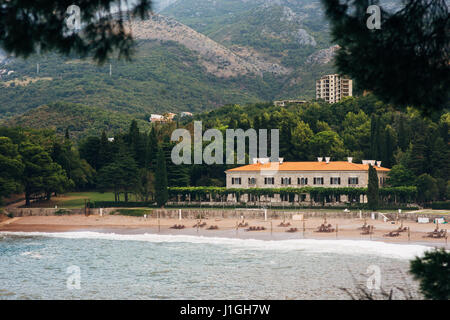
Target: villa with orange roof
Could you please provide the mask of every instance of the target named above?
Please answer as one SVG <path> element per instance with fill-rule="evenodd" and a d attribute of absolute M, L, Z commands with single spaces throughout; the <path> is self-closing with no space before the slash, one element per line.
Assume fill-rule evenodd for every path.
<path fill-rule="evenodd" d="M 385 184 L 390 169 L 381 167 L 381 161 L 371 160 L 363 160 L 362 163 L 354 163 L 351 157 L 347 158 L 347 161 L 330 161 L 329 157 L 319 157 L 317 161 L 309 162 L 284 162 L 281 157 L 278 162 L 270 162 L 268 158 L 254 158 L 251 164 L 231 169 L 226 171 L 226 188 L 279 188 L 288 187 L 293 188 L 308 187 L 368 187 L 368 174 L 369 164 L 373 166 L 377 171 L 380 187 Z M 359 199 L 348 199 L 343 195 L 333 199 L 327 199 L 327 202 L 343 202 L 352 201 L 365 202 L 364 196 Z M 272 202 L 288 201 L 279 195 L 275 195 Z M 310 201 L 308 193 L 302 196 L 302 201 Z M 253 199 L 245 199 L 249 202 Z"/>

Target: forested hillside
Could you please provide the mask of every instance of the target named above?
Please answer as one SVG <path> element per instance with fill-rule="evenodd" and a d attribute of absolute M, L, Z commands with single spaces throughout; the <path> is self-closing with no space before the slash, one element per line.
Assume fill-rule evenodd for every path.
<path fill-rule="evenodd" d="M 155 125 L 149 131 L 147 125 L 132 120 L 128 129 L 114 135 L 114 142 L 109 142 L 106 133 L 98 131 L 78 142 L 73 139 L 69 131 L 65 138 L 49 130 L 32 130 L 0 128 L 0 147 L 2 151 L 0 178 L 4 183 L 0 195 L 4 196 L 16 191 L 24 190 L 27 177 L 20 176 L 26 166 L 34 168 L 33 163 L 38 160 L 39 170 L 26 173 L 32 175 L 43 175 L 45 184 L 33 179 L 33 188 L 29 189 L 30 197 L 45 194 L 50 197 L 52 193 L 63 190 L 86 189 L 114 190 L 118 194 L 134 193 L 146 201 L 154 196 L 158 174 L 165 170 L 169 187 L 204 186 L 225 186 L 225 170 L 234 165 L 175 165 L 171 160 L 171 152 L 175 142 L 170 141 L 171 132 L 179 126 L 193 131 L 193 121 L 202 121 L 203 129 L 218 128 L 223 132 L 230 128 L 280 129 L 280 155 L 288 161 L 314 160 L 319 156 L 330 156 L 333 161 L 353 157 L 355 163 L 365 159 L 381 160 L 384 167 L 392 168 L 387 183 L 393 187 L 416 186 L 418 191 L 416 200 L 422 203 L 450 197 L 450 153 L 449 145 L 450 112 L 446 110 L 429 118 L 424 118 L 416 111 L 399 112 L 390 106 L 382 103 L 372 96 L 356 98 L 349 98 L 342 102 L 333 105 L 317 102 L 279 107 L 270 104 L 228 105 L 213 111 L 197 115 L 194 119 Z M 161 158 L 165 160 L 164 170 L 160 165 Z"/>
<path fill-rule="evenodd" d="M 302 1 L 298 2 L 281 1 L 274 3 L 262 1 L 221 0 L 213 2 L 203 1 L 176 1 L 161 12 L 173 19 L 157 15 L 147 21 L 133 23 L 133 31 L 139 43 L 133 62 L 112 61 L 112 75 L 108 63 L 102 66 L 94 65 L 89 59 L 63 58 L 53 55 L 34 56 L 24 60 L 0 56 L 0 118 L 7 118 L 37 107 L 59 101 L 84 104 L 106 109 L 136 114 L 188 111 L 199 112 L 227 104 L 267 101 L 285 98 L 314 98 L 315 80 L 325 73 L 335 72 L 331 61 L 334 49 L 328 35 L 327 24 L 323 22 L 321 8 L 318 1 Z"/>
<path fill-rule="evenodd" d="M 220 81 L 204 71 L 198 62 L 198 58 L 185 48 L 173 42 L 162 44 L 151 40 L 140 43 L 138 54 L 132 63 L 122 61 L 113 63 L 111 77 L 109 73 L 109 65 L 97 66 L 88 61 L 63 59 L 55 55 L 49 55 L 41 58 L 33 57 L 26 61 L 15 60 L 4 68 L 15 72 L 0 82 L 0 117 L 6 117 L 27 111 L 32 108 L 58 101 L 86 104 L 110 110 L 141 114 L 153 112 L 173 112 L 190 110 L 196 112 L 232 101 L 241 101 L 246 102 L 257 101 L 257 96 L 240 89 L 245 84 L 236 79 L 225 79 Z M 250 91 L 264 91 L 258 87 L 259 79 L 247 80 Z M 18 82 L 26 76 L 40 81 L 32 82 L 28 81 Z M 36 63 L 40 65 L 39 76 L 36 75 Z"/>
<path fill-rule="evenodd" d="M 16 127 L 40 129 L 50 129 L 62 137 L 68 129 L 71 138 L 76 141 L 98 133 L 104 131 L 111 137 L 122 132 L 126 132 L 131 122 L 136 118 L 128 114 L 115 111 L 108 111 L 104 109 L 76 104 L 60 102 L 38 107 L 23 114 L 4 121 L 0 121 L 0 125 L 4 124 L 10 127 Z M 150 124 L 147 119 L 137 119 L 138 123 L 143 130 L 150 130 Z"/>

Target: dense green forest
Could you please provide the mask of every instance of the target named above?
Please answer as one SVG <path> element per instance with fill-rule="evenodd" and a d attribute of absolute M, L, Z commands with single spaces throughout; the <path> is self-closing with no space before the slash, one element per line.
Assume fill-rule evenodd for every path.
<path fill-rule="evenodd" d="M 319 156 L 329 156 L 334 160 L 342 160 L 351 155 L 357 163 L 365 159 L 381 160 L 383 166 L 392 168 L 390 185 L 395 186 L 402 186 L 422 184 L 431 186 L 432 198 L 445 198 L 449 190 L 450 164 L 449 133 L 450 115 L 448 111 L 433 114 L 430 118 L 425 118 L 418 112 L 411 108 L 404 112 L 396 111 L 393 107 L 379 102 L 372 94 L 359 98 L 349 98 L 339 103 L 331 105 L 319 102 L 313 102 L 302 105 L 293 105 L 286 107 L 276 107 L 270 104 L 255 104 L 244 107 L 236 105 L 228 106 L 197 116 L 197 120 L 202 120 L 205 128 L 263 128 L 267 129 L 276 128 L 280 129 L 280 155 L 287 161 L 297 161 L 314 160 Z"/>
<path fill-rule="evenodd" d="M 11 194 L 24 192 L 27 206 L 34 199 L 44 198 L 49 200 L 53 194 L 58 194 L 76 188 L 87 188 L 94 180 L 95 172 L 87 162 L 79 157 L 78 149 L 68 139 L 57 135 L 51 130 L 38 130 L 0 127 L 0 199 Z M 70 135 L 67 131 L 66 136 Z"/>
<path fill-rule="evenodd" d="M 142 116 L 142 119 L 138 119 L 134 116 L 126 113 L 115 111 L 110 111 L 100 108 L 77 104 L 59 102 L 41 106 L 25 113 L 6 120 L 0 121 L 0 125 L 4 125 L 10 127 L 16 127 L 40 129 L 52 129 L 58 134 L 63 135 L 68 128 L 72 138 L 76 141 L 89 136 L 95 135 L 105 130 L 109 137 L 112 137 L 118 133 L 127 131 L 132 120 L 136 119 L 139 125 L 143 130 L 147 130 L 151 127 L 147 116 Z"/>
<path fill-rule="evenodd" d="M 84 189 L 114 190 L 118 201 L 122 193 L 126 201 L 130 193 L 136 194 L 143 201 L 155 201 L 155 192 L 162 184 L 171 187 L 205 186 L 222 187 L 225 183 L 224 171 L 234 165 L 174 165 L 170 158 L 174 143 L 169 140 L 173 129 L 183 127 L 193 131 L 193 120 L 202 121 L 204 129 L 217 128 L 223 131 L 229 128 L 280 129 L 280 155 L 288 161 L 314 160 L 318 156 L 329 156 L 334 160 L 342 160 L 351 155 L 356 163 L 364 159 L 381 160 L 383 166 L 392 168 L 388 182 L 391 187 L 416 186 L 418 191 L 416 200 L 421 203 L 448 199 L 450 195 L 450 159 L 449 138 L 450 112 L 446 111 L 434 114 L 429 118 L 424 118 L 416 111 L 409 109 L 405 112 L 396 111 L 393 107 L 380 102 L 373 96 L 369 95 L 358 98 L 350 98 L 332 105 L 320 101 L 278 108 L 271 103 L 225 106 L 216 110 L 198 115 L 193 119 L 142 127 L 137 120 L 132 121 L 127 131 L 116 133 L 113 142 L 109 141 L 105 131 L 88 136 L 77 142 L 68 130 L 61 136 L 50 130 L 36 130 L 17 128 L 1 128 L 0 133 L 2 143 L 0 180 L 4 181 L 1 195 L 6 196 L 12 192 L 27 191 L 27 198 L 43 196 L 48 197 L 63 190 Z"/>

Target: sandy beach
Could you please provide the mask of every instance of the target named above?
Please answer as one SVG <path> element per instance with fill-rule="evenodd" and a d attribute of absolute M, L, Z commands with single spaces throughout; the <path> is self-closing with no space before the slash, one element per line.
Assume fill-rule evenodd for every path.
<path fill-rule="evenodd" d="M 201 228 L 193 227 L 199 220 L 189 219 L 161 219 L 112 215 L 103 216 L 95 215 L 86 216 L 82 215 L 74 215 L 70 216 L 35 216 L 7 219 L 0 222 L 0 231 L 19 232 L 57 232 L 80 231 L 90 231 L 133 234 L 140 233 L 151 233 L 208 236 L 221 237 L 235 237 L 273 240 L 296 239 L 334 239 L 369 240 L 398 243 L 417 243 L 435 246 L 448 246 L 446 239 L 434 239 L 425 237 L 428 232 L 432 232 L 436 226 L 432 223 L 424 224 L 408 221 L 403 222 L 403 227 L 410 227 L 409 237 L 407 230 L 396 237 L 387 237 L 386 234 L 397 229 L 401 226 L 401 222 L 385 222 L 378 220 L 366 220 L 366 224 L 374 226 L 373 235 L 362 234 L 361 228 L 364 223 L 364 219 L 349 219 L 341 218 L 327 219 L 327 224 L 331 224 L 338 232 L 323 233 L 317 232 L 318 227 L 325 221 L 321 218 L 311 218 L 304 221 L 298 221 L 286 220 L 285 223 L 290 223 L 289 227 L 280 227 L 281 220 L 246 219 L 244 223 L 248 223 L 248 227 L 235 228 L 240 221 L 233 219 L 202 219 L 207 224 Z M 265 227 L 263 231 L 248 231 L 249 226 L 256 227 Z M 441 224 L 438 229 L 445 229 L 448 233 L 450 228 L 448 224 Z M 170 228 L 176 224 L 186 226 L 181 230 Z M 290 228 L 297 228 L 298 232 L 286 232 Z M 217 230 L 207 230 L 211 226 L 218 226 Z"/>

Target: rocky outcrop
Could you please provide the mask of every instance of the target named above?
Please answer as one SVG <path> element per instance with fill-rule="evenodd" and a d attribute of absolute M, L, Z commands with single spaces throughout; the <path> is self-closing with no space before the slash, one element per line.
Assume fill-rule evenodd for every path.
<path fill-rule="evenodd" d="M 155 14 L 150 19 L 143 21 L 136 21 L 132 22 L 133 35 L 139 40 L 149 40 L 174 41 L 184 46 L 199 55 L 202 64 L 207 71 L 219 77 L 234 77 L 240 75 L 250 74 L 261 75 L 266 72 L 277 74 L 287 74 L 289 70 L 275 63 L 269 62 L 254 55 L 246 56 L 241 56 L 206 36 L 197 32 L 191 28 L 173 19 L 161 15 Z"/>
<path fill-rule="evenodd" d="M 316 46 L 317 44 L 313 36 L 312 36 L 304 29 L 298 29 L 297 31 L 294 35 L 297 41 L 300 45 L 305 45 Z"/>
<path fill-rule="evenodd" d="M 333 58 L 336 52 L 339 48 L 339 45 L 335 45 L 328 48 L 320 50 L 316 52 L 308 57 L 305 63 L 308 64 L 321 64 L 321 65 L 329 63 Z"/>

